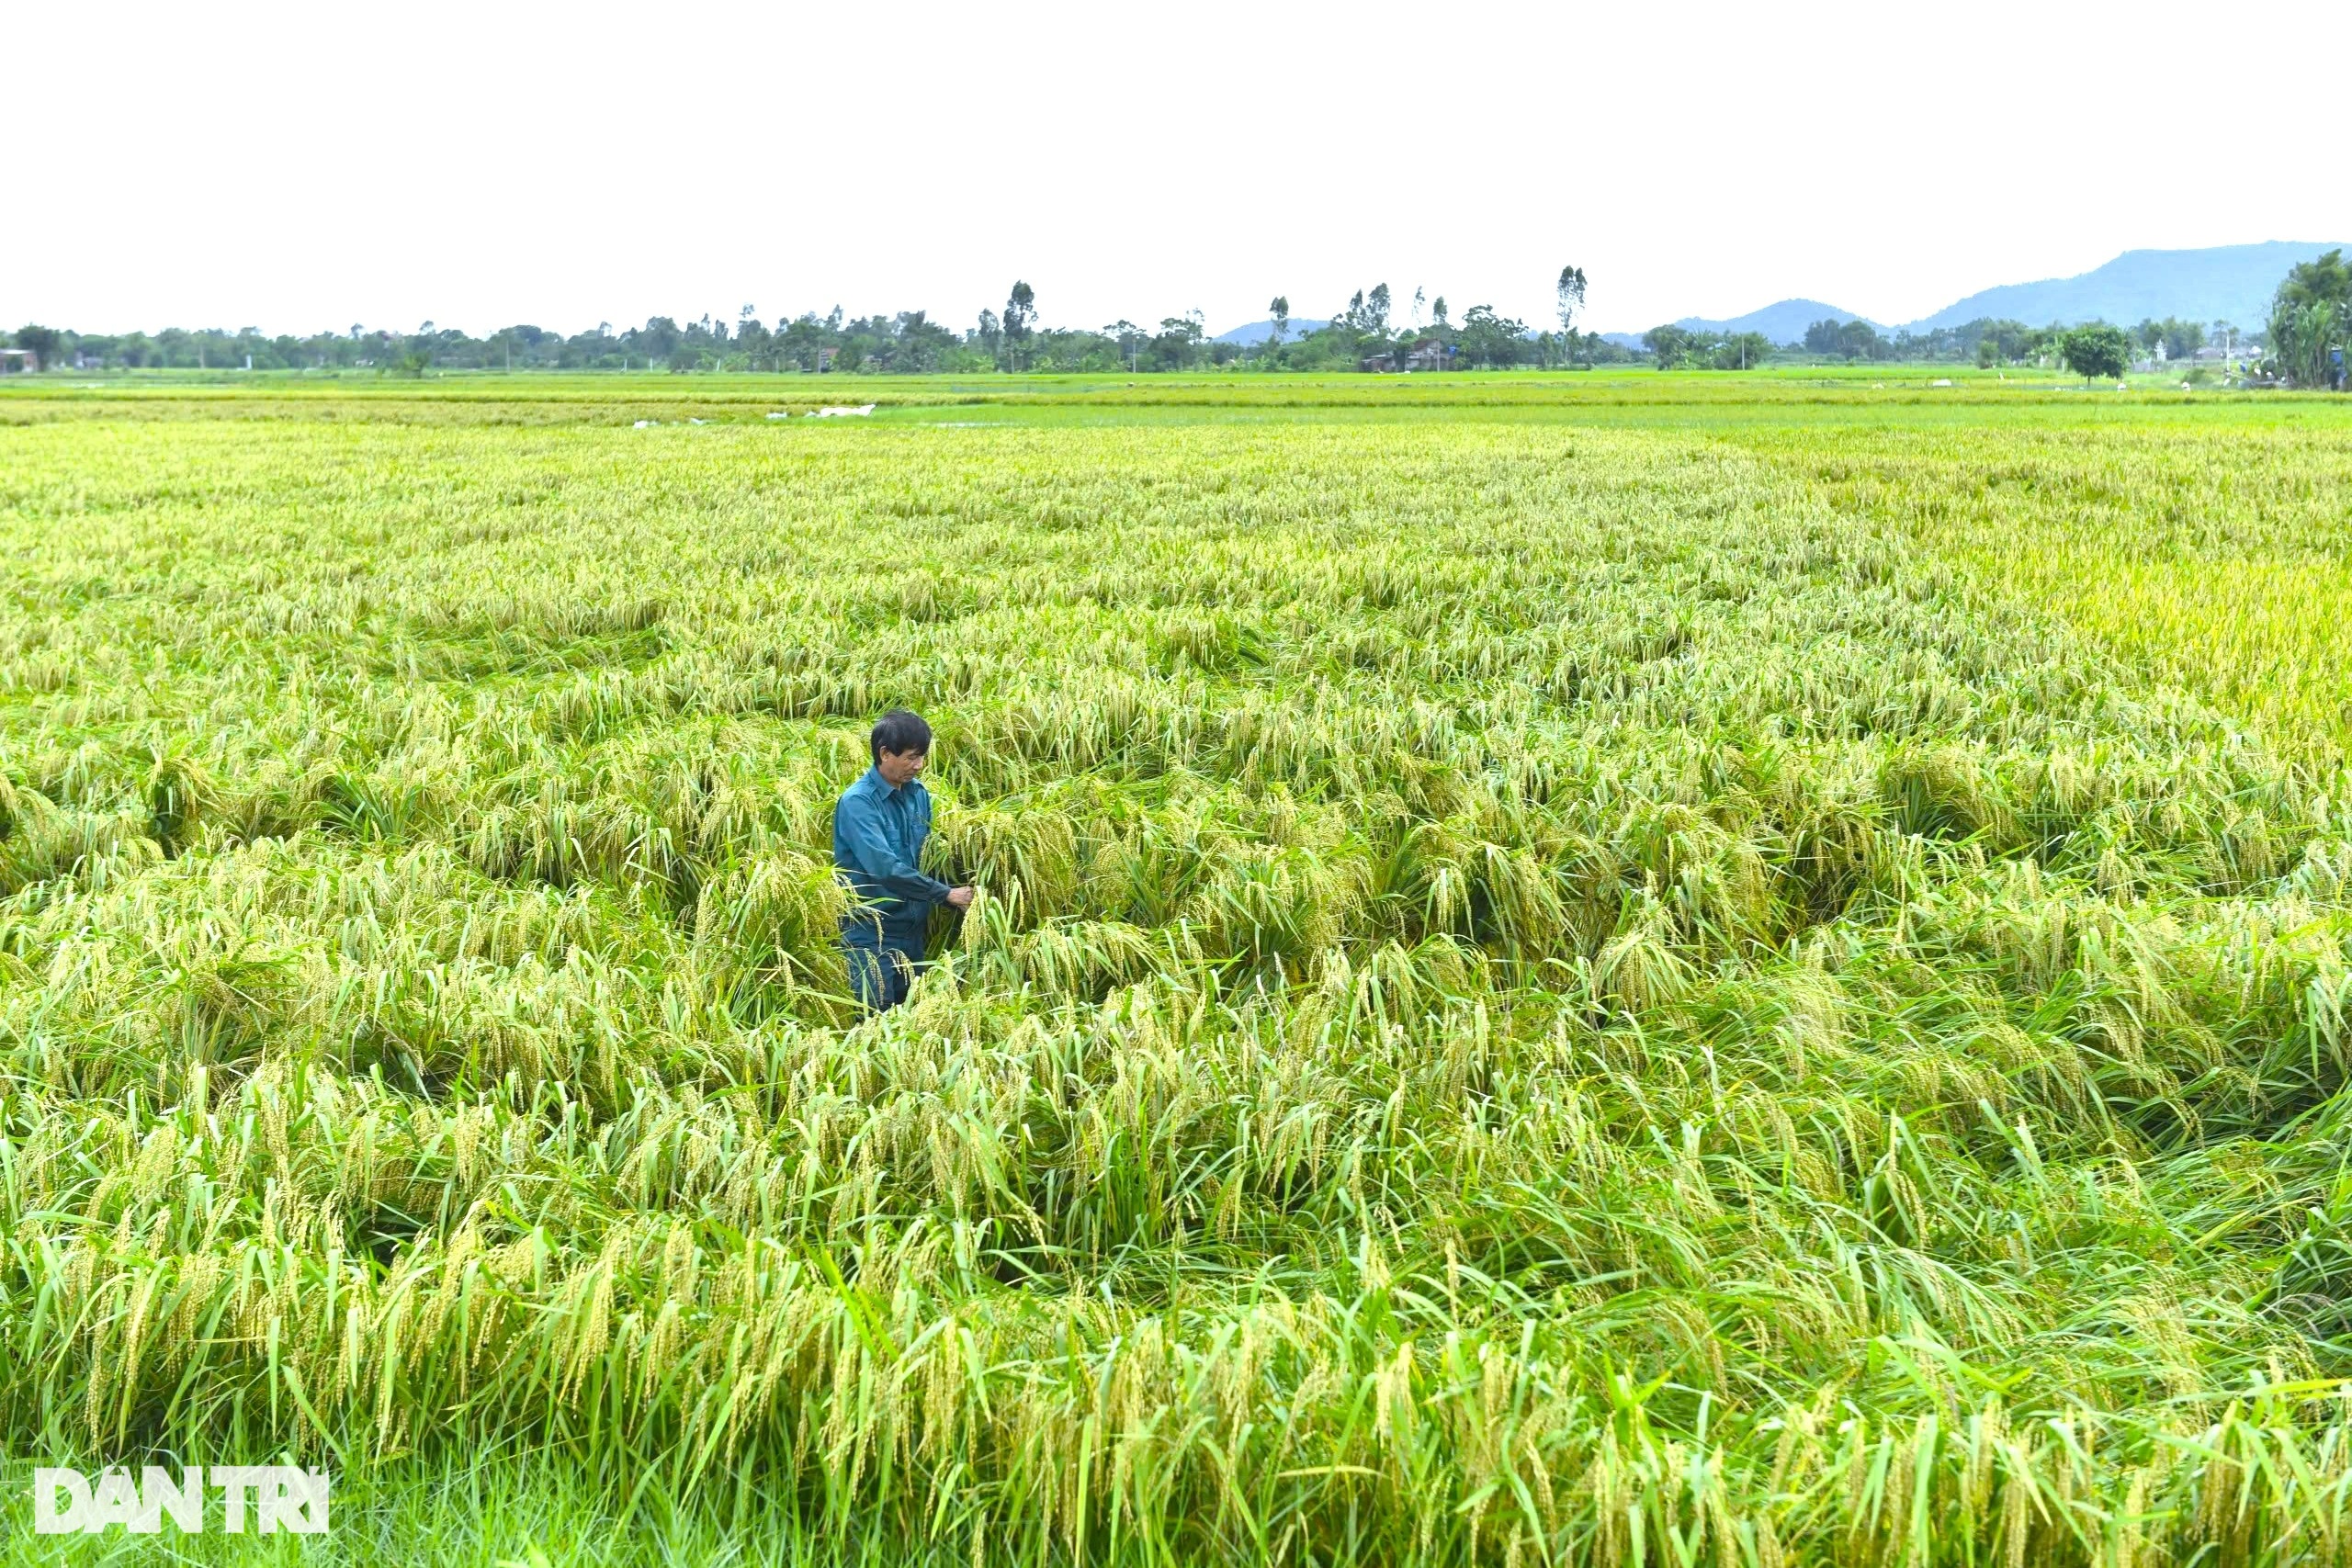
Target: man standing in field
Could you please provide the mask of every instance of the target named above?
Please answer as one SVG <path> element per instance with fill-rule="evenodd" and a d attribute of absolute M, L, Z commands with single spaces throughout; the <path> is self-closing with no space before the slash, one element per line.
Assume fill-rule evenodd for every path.
<path fill-rule="evenodd" d="M 920 856 L 933 819 L 931 803 L 919 776 L 926 764 L 933 736 L 926 722 L 912 712 L 896 708 L 880 717 L 870 736 L 873 768 L 840 797 L 833 818 L 833 862 L 859 900 L 859 908 L 843 921 L 843 941 L 854 990 L 869 1010 L 881 1011 L 904 1001 L 911 979 L 923 962 L 927 919 L 933 905 L 944 902 L 961 910 L 973 903 L 974 888 L 948 886 L 920 872 Z"/>

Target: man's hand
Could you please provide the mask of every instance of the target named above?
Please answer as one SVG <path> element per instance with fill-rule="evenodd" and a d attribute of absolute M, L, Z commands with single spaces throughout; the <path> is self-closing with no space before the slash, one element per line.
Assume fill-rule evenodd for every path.
<path fill-rule="evenodd" d="M 944 900 L 950 907 L 959 909 L 968 908 L 974 902 L 977 891 L 972 886 L 951 887 Z"/>

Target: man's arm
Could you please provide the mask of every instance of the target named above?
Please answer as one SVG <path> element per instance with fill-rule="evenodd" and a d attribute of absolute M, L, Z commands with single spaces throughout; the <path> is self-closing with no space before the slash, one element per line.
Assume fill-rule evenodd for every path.
<path fill-rule="evenodd" d="M 884 832 L 876 809 L 865 800 L 845 799 L 836 807 L 842 840 L 854 867 L 868 877 L 883 896 L 921 903 L 936 903 L 945 900 L 951 891 L 947 885 L 927 875 L 901 859 Z"/>

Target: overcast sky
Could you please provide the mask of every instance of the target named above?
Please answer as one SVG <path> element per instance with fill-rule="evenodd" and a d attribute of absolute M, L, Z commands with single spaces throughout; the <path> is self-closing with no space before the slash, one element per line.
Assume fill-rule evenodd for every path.
<path fill-rule="evenodd" d="M 138 5 L 25 1 L 8 9 L 0 317 L 100 332 L 180 325 L 289 331 L 532 322 L 566 331 L 648 317 L 922 310 L 960 327 L 1027 278 L 1047 323 L 1087 326 L 1203 310 L 1213 333 L 1260 317 L 1278 291 L 1300 316 L 1330 315 L 1354 288 L 1388 281 L 1405 317 L 1414 288 L 1549 324 L 1552 278 L 1571 260 L 1591 277 L 1589 326 L 1632 331 L 1685 313 L 1724 318 L 1794 295 L 1901 323 L 1989 285 L 2083 272 L 2128 248 L 2352 238 L 2342 97 L 2317 85 L 2274 91 L 2285 62 L 2346 59 L 2352 9 L 2344 0 L 2248 0 L 2225 7 L 2098 3 L 1504 5 L 1250 4 L 661 4 Z"/>

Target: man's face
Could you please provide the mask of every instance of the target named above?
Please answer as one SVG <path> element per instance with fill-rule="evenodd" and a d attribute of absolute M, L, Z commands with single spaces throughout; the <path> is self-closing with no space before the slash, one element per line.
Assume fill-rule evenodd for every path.
<path fill-rule="evenodd" d="M 876 766 L 888 784 L 896 788 L 917 777 L 923 770 L 927 761 L 926 752 L 911 750 L 897 752 L 883 749 L 878 751 Z"/>

